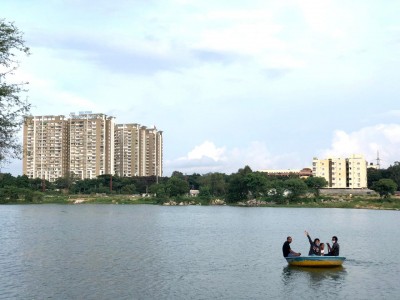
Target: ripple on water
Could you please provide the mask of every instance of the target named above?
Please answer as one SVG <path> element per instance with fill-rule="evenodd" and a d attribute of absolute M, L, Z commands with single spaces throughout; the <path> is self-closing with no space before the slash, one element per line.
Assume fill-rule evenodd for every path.
<path fill-rule="evenodd" d="M 396 278 L 400 271 L 399 266 L 391 258 L 397 254 L 390 252 L 393 244 L 398 244 L 400 238 L 395 234 L 399 224 L 397 215 L 347 210 L 318 210 L 319 218 L 315 219 L 316 210 L 256 208 L 252 209 L 225 207 L 183 207 L 90 205 L 86 206 L 71 206 L 43 205 L 37 206 L 0 206 L 0 287 L 0 298 L 31 299 L 198 299 L 274 299 L 278 298 L 301 299 L 346 299 L 395 298 L 400 291 Z M 309 269 L 288 267 L 281 255 L 282 242 L 288 234 L 294 236 L 294 249 L 304 251 L 309 248 L 301 228 L 318 228 L 320 238 L 331 237 L 331 229 L 322 227 L 319 220 L 329 220 L 341 242 L 341 250 L 348 258 L 342 268 L 328 269 Z M 380 240 L 372 250 L 368 243 L 368 236 L 381 236 Z M 383 256 L 379 253 L 392 254 Z"/>

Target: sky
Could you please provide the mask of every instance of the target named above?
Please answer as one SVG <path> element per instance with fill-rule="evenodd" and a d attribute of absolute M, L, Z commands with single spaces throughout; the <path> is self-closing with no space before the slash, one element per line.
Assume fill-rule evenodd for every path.
<path fill-rule="evenodd" d="M 395 0 L 332 0 L 248 0 L 244 1 L 226 0 L 116 0 L 112 1 L 58 0 L 2 0 L 0 4 L 0 18 L 13 22 L 22 32 L 32 55 L 20 57 L 20 67 L 11 80 L 29 82 L 27 96 L 32 106 L 31 115 L 68 115 L 72 112 L 89 111 L 115 116 L 117 123 L 137 123 L 163 131 L 164 145 L 164 175 L 169 176 L 175 170 L 186 174 L 215 172 L 232 173 L 247 165 L 254 171 L 264 169 L 298 169 L 311 166 L 313 157 L 344 157 L 354 153 L 363 154 L 368 162 L 376 162 L 378 150 L 382 167 L 387 167 L 400 160 L 400 20 L 400 2 Z M 21 160 L 14 160 L 1 171 L 19 175 L 23 173 Z"/>

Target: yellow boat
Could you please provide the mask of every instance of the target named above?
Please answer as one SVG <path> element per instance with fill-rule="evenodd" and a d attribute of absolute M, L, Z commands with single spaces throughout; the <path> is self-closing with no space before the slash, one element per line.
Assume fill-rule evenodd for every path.
<path fill-rule="evenodd" d="M 286 257 L 287 262 L 290 266 L 311 267 L 336 267 L 341 266 L 346 258 L 345 257 L 335 256 L 300 256 L 296 257 Z"/>

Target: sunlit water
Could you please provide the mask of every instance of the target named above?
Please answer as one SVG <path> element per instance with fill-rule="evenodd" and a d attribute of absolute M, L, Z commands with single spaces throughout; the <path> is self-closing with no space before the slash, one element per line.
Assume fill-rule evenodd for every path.
<path fill-rule="evenodd" d="M 337 209 L 244 208 L 195 206 L 183 207 L 170 207 L 139 205 L 2 205 L 0 209 L 0 299 L 25 299 L 284 299 L 400 299 L 400 264 L 398 260 L 400 213 L 396 211 L 380 211 Z M 280 251 L 287 235 L 293 236 L 292 249 L 308 254 L 308 243 L 303 230 L 308 230 L 312 238 L 318 237 L 324 242 L 330 241 L 332 235 L 338 235 L 342 255 L 347 257 L 343 267 L 334 269 L 309 269 L 288 267 Z"/>

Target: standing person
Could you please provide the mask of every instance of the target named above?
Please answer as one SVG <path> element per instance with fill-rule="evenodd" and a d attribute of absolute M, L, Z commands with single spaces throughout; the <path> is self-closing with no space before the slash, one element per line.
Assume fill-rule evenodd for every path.
<path fill-rule="evenodd" d="M 291 257 L 300 256 L 301 254 L 302 253 L 298 253 L 292 250 L 291 249 L 290 244 L 292 241 L 292 239 L 289 235 L 287 238 L 287 241 L 285 241 L 282 248 L 283 256 L 286 257 Z"/>
<path fill-rule="evenodd" d="M 305 235 L 306 235 L 309 241 L 310 245 L 309 255 L 311 256 L 314 255 L 320 256 L 321 255 L 320 248 L 320 242 L 319 238 L 315 238 L 313 242 L 307 231 L 305 231 Z"/>
<path fill-rule="evenodd" d="M 333 236 L 332 239 L 332 248 L 329 243 L 327 243 L 328 249 L 328 254 L 325 255 L 329 256 L 339 256 L 339 253 L 340 247 L 338 243 L 338 239 L 337 236 Z"/>

